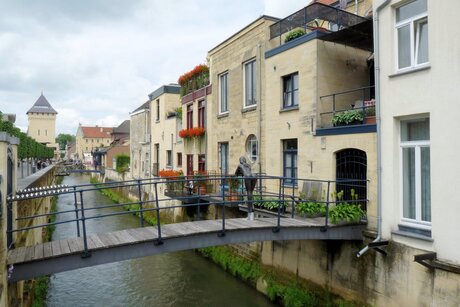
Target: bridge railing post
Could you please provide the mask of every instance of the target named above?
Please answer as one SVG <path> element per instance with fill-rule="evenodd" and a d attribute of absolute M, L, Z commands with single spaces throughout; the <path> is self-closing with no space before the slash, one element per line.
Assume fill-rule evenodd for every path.
<path fill-rule="evenodd" d="M 80 226 L 78 210 L 77 194 L 76 190 L 76 186 L 73 187 L 74 201 L 75 213 L 76 217 L 77 235 L 78 237 L 82 236 L 80 234 Z"/>
<path fill-rule="evenodd" d="M 7 248 L 10 249 L 14 249 L 13 238 L 13 231 L 12 233 L 13 227 L 13 209 L 12 211 L 13 202 L 11 201 L 7 201 Z"/>
<path fill-rule="evenodd" d="M 292 196 L 291 212 L 291 218 L 294 218 L 295 214 L 295 188 L 294 190 L 295 186 L 293 185 L 292 184 L 291 198 Z"/>
<path fill-rule="evenodd" d="M 84 210 L 83 191 L 79 191 L 80 195 L 81 215 L 82 226 L 83 234 L 84 252 L 82 256 L 82 258 L 86 258 L 91 256 L 91 254 L 89 253 L 87 240 L 86 227 L 85 215 Z"/>
<path fill-rule="evenodd" d="M 284 195 L 282 196 L 282 192 L 283 182 L 284 178 L 279 178 L 279 187 L 278 204 L 278 208 L 277 221 L 277 225 L 274 229 L 273 227 L 273 232 L 279 232 L 280 230 L 281 209 L 281 201 L 282 197 L 284 199 Z M 284 205 L 284 200 L 283 202 Z"/>
<path fill-rule="evenodd" d="M 159 245 L 163 244 L 161 233 L 161 232 L 160 211 L 158 195 L 158 186 L 157 188 L 158 182 L 154 182 L 155 200 L 157 215 L 157 221 L 158 237 L 155 241 L 154 239 L 154 245 Z"/>
<path fill-rule="evenodd" d="M 326 202 L 326 209 L 325 224 L 322 230 L 320 231 L 326 231 L 328 227 L 328 217 L 329 213 L 330 197 L 330 187 L 331 181 L 327 181 L 327 185 Z"/>
<path fill-rule="evenodd" d="M 218 234 L 219 237 L 221 237 L 225 236 L 225 188 L 224 188 L 226 183 L 227 183 L 226 177 L 221 177 L 221 188 L 222 200 L 221 204 L 222 210 L 222 228 L 220 232 Z"/>
<path fill-rule="evenodd" d="M 144 227 L 143 207 L 142 195 L 141 184 L 141 180 L 138 179 L 137 182 L 138 189 L 139 205 L 139 210 L 140 208 L 139 214 L 141 227 Z"/>

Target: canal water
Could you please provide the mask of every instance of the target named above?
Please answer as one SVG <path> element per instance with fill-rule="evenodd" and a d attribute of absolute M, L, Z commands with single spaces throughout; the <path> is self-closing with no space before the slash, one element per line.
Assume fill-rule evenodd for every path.
<path fill-rule="evenodd" d="M 51 276 L 50 285 L 47 298 L 47 306 L 275 306 L 258 292 L 222 270 L 214 264 L 191 251 L 171 253 L 107 264 L 60 273 Z M 138 218 L 132 215 L 119 216 L 93 220 L 87 223 L 88 233 L 103 232 L 138 227 L 139 223 Z M 76 223 L 57 225 L 53 236 L 54 240 L 76 236 Z M 85 207 L 110 203 L 110 201 L 98 191 L 84 193 Z M 58 211 L 73 209 L 73 195 L 61 195 L 58 201 Z M 83 175 L 72 175 L 65 178 L 63 183 L 68 185 L 81 184 L 89 182 L 89 176 Z M 72 215 L 67 216 L 61 215 L 57 220 L 70 219 Z"/>

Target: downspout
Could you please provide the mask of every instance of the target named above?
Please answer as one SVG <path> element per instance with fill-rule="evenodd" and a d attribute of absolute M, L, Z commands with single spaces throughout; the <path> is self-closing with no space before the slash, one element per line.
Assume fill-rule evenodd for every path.
<path fill-rule="evenodd" d="M 392 0 L 386 0 L 376 7 L 373 16 L 373 25 L 374 47 L 375 86 L 376 113 L 377 135 L 377 236 L 372 243 L 380 241 L 382 232 L 382 176 L 381 141 L 381 124 L 380 109 L 381 105 L 380 100 L 380 66 L 379 43 L 379 11 L 387 5 Z M 358 258 L 362 256 L 369 248 L 367 244 L 364 248 L 357 253 Z"/>
<path fill-rule="evenodd" d="M 258 44 L 257 44 L 259 63 L 259 89 L 258 93 L 259 97 L 258 114 L 258 149 L 258 162 L 259 174 L 263 173 L 262 172 L 261 155 L 262 152 L 261 147 L 262 142 L 261 138 L 262 134 L 262 122 L 261 124 L 262 116 L 262 70 L 261 47 L 260 43 Z"/>
<path fill-rule="evenodd" d="M 204 104 L 205 108 L 204 121 L 205 135 L 204 133 L 205 151 L 205 170 L 209 170 L 208 165 L 208 147 L 207 136 L 209 132 L 207 129 L 207 114 L 208 110 L 207 99 L 207 92 L 208 86 L 212 86 L 213 85 L 209 85 L 205 87 L 204 94 Z"/>

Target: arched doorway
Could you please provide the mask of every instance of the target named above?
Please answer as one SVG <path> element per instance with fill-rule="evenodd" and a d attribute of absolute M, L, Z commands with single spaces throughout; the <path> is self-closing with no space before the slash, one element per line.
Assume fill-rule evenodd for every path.
<path fill-rule="evenodd" d="M 343 200 L 354 200 L 358 199 L 362 209 L 366 210 L 367 190 L 367 156 L 365 152 L 358 149 L 351 148 L 342 150 L 336 153 L 336 191 L 338 192 L 343 191 Z M 353 193 L 355 196 L 351 197 Z"/>

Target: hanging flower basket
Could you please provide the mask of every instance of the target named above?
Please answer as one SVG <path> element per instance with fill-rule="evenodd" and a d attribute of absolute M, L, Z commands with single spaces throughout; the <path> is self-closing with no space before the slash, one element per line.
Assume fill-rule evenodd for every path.
<path fill-rule="evenodd" d="M 192 127 L 194 128 L 184 129 L 183 129 L 179 131 L 179 135 L 180 137 L 185 139 L 190 138 L 197 138 L 203 136 L 205 133 L 205 128 L 201 127 Z"/>

